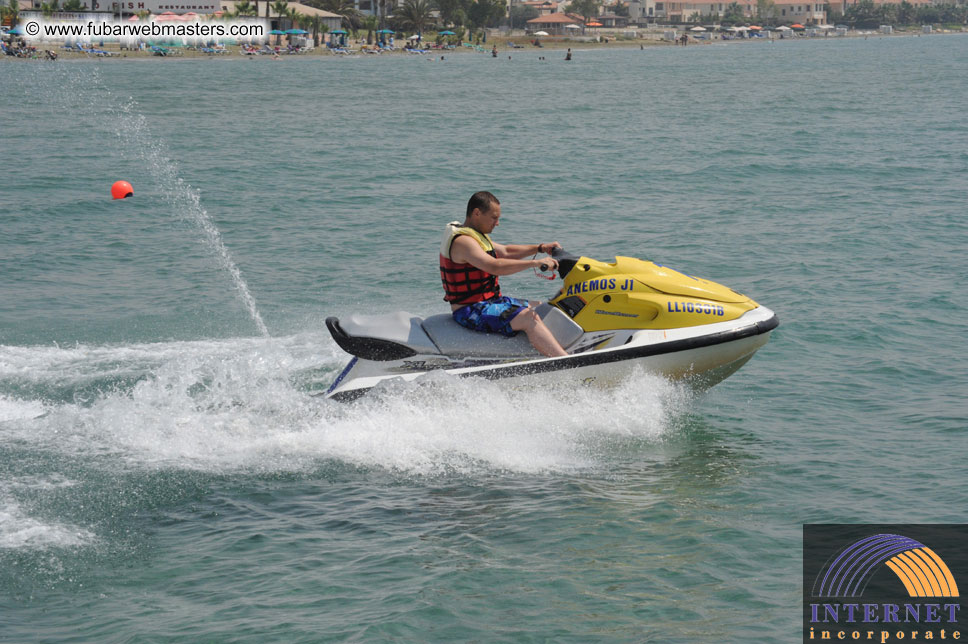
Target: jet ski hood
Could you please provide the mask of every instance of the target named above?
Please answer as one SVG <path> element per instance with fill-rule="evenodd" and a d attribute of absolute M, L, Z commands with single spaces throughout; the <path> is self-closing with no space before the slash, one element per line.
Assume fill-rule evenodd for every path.
<path fill-rule="evenodd" d="M 735 319 L 758 306 L 752 299 L 715 282 L 691 276 L 653 262 L 629 257 L 617 256 L 614 262 L 603 262 L 582 256 L 577 257 L 556 249 L 555 256 L 564 285 L 550 303 L 564 311 L 586 331 L 600 331 L 611 328 L 666 329 L 701 325 Z"/>
<path fill-rule="evenodd" d="M 718 302 L 731 303 L 748 302 L 749 298 L 715 282 L 687 275 L 670 268 L 645 260 L 629 257 L 617 256 L 614 263 L 607 264 L 603 262 L 580 257 L 577 263 L 583 280 L 598 278 L 604 276 L 627 275 L 642 284 L 659 293 L 704 299 Z"/>

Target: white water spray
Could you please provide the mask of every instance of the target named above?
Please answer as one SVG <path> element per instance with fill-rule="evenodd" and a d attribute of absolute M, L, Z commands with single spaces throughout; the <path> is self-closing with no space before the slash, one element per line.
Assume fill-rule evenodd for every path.
<path fill-rule="evenodd" d="M 124 104 L 107 101 L 116 133 L 123 144 L 122 149 L 136 154 L 145 164 L 177 216 L 194 224 L 203 234 L 205 242 L 223 269 L 230 275 L 239 296 L 262 336 L 269 337 L 269 332 L 259 312 L 255 301 L 240 271 L 224 243 L 220 231 L 201 204 L 200 192 L 179 176 L 179 168 L 171 158 L 164 142 L 152 135 L 146 117 L 137 110 L 137 103 L 130 97 Z M 95 68 L 91 85 L 99 90 L 98 102 L 105 103 L 103 93 L 111 97 L 111 92 L 104 87 Z"/>

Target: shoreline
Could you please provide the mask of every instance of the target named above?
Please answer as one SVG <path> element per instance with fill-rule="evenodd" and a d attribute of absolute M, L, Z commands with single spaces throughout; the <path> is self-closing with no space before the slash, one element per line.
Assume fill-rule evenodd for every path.
<path fill-rule="evenodd" d="M 656 47 L 683 46 L 675 42 L 661 39 L 661 32 L 645 32 L 652 37 L 626 38 L 604 33 L 598 35 L 609 38 L 609 42 L 577 41 L 554 36 L 538 38 L 542 47 L 533 46 L 533 36 L 492 36 L 487 44 L 458 47 L 454 49 L 429 49 L 414 51 L 399 49 L 388 52 L 365 52 L 358 44 L 348 53 L 336 53 L 323 46 L 307 51 L 290 54 L 281 49 L 278 54 L 241 54 L 241 45 L 228 45 L 223 53 L 214 54 L 187 47 L 169 47 L 173 55 L 161 56 L 150 50 L 123 50 L 115 43 L 106 43 L 102 48 L 112 55 L 104 56 L 64 48 L 63 44 L 33 45 L 38 49 L 33 57 L 0 56 L 0 60 L 21 61 L 46 61 L 43 53 L 48 49 L 57 53 L 57 60 L 140 60 L 152 58 L 167 59 L 232 59 L 236 58 L 280 60 L 311 57 L 328 58 L 373 58 L 407 56 L 432 57 L 461 56 L 470 54 L 491 55 L 492 47 L 496 46 L 500 56 L 506 55 L 539 54 L 544 51 L 562 51 L 570 48 L 575 51 L 591 51 L 603 49 L 636 50 Z M 892 38 L 964 35 L 966 31 L 940 30 L 925 34 L 919 31 L 897 31 L 889 35 L 872 31 L 849 33 L 843 36 L 775 38 L 709 39 L 692 39 L 686 47 L 770 42 L 827 41 L 848 38 Z"/>

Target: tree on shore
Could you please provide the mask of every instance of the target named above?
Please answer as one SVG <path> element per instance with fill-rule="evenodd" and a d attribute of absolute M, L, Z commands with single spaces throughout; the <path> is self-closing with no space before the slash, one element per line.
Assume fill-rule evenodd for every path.
<path fill-rule="evenodd" d="M 9 18 L 10 20 L 10 24 L 14 25 L 17 23 L 19 16 L 19 4 L 18 0 L 9 0 L 8 5 L 0 7 L 0 16 L 5 20 Z"/>
<path fill-rule="evenodd" d="M 368 15 L 363 18 L 362 27 L 367 31 L 366 40 L 367 45 L 370 45 L 374 43 L 374 32 L 378 29 L 379 23 L 377 16 L 373 15 Z"/>
<path fill-rule="evenodd" d="M 756 14 L 758 22 L 763 26 L 771 26 L 776 24 L 778 17 L 778 11 L 773 0 L 757 0 L 757 5 Z"/>
<path fill-rule="evenodd" d="M 395 12 L 395 18 L 397 18 L 399 25 L 404 28 L 409 28 L 417 32 L 418 35 L 422 35 L 424 28 L 432 22 L 432 9 L 429 0 L 405 0 L 404 4 Z"/>
<path fill-rule="evenodd" d="M 434 5 L 439 12 L 441 23 L 446 26 L 455 24 L 455 19 L 458 13 L 464 9 L 465 3 L 461 0 L 435 0 Z"/>
<path fill-rule="evenodd" d="M 917 12 L 914 6 L 906 0 L 903 0 L 897 7 L 897 12 L 896 16 L 898 24 L 914 24 L 917 18 Z"/>
<path fill-rule="evenodd" d="M 942 4 L 916 7 L 905 1 L 898 5 L 889 4 L 877 5 L 871 0 L 862 0 L 854 5 L 850 5 L 841 20 L 852 27 L 866 29 L 874 28 L 884 24 L 907 26 L 923 24 L 932 24 L 963 25 L 968 24 L 968 5 Z"/>
<path fill-rule="evenodd" d="M 474 29 L 482 29 L 489 26 L 495 26 L 501 22 L 505 18 L 506 4 L 501 0 L 478 0 L 469 5 L 466 10 L 467 19 Z"/>
<path fill-rule="evenodd" d="M 320 35 L 328 31 L 328 28 L 324 22 L 322 16 L 298 13 L 296 13 L 296 20 L 301 28 L 311 32 L 315 48 L 320 45 Z"/>
<path fill-rule="evenodd" d="M 41 10 L 44 16 L 44 17 L 48 19 L 52 17 L 54 13 L 60 10 L 59 4 L 59 0 L 54 0 L 48 3 L 46 2 L 41 4 Z"/>
<path fill-rule="evenodd" d="M 307 5 L 333 13 L 342 16 L 342 27 L 348 30 L 354 30 L 358 27 L 361 16 L 360 12 L 356 9 L 353 0 L 308 0 Z"/>
<path fill-rule="evenodd" d="M 747 20 L 743 9 L 738 2 L 733 2 L 726 7 L 721 23 L 727 25 L 744 24 Z"/>
<path fill-rule="evenodd" d="M 510 20 L 512 25 L 523 26 L 530 20 L 539 16 L 540 12 L 536 7 L 522 4 L 514 4 L 510 10 Z"/>
<path fill-rule="evenodd" d="M 234 11 L 225 14 L 226 17 L 254 17 L 258 16 L 255 6 L 247 0 L 242 0 L 236 3 Z"/>
<path fill-rule="evenodd" d="M 601 0 L 572 0 L 567 6 L 565 10 L 568 13 L 572 13 L 580 15 L 583 19 L 583 23 L 588 23 L 593 18 L 598 16 L 601 4 Z M 582 24 L 582 34 L 585 30 L 585 24 Z"/>

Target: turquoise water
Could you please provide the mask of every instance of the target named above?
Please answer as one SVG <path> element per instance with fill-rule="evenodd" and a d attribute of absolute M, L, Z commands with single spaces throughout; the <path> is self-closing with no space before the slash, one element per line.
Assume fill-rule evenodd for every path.
<path fill-rule="evenodd" d="M 511 60 L 483 55 L 341 59 L 6 62 L 0 65 L 4 171 L 0 184 L 0 641 L 265 641 L 698 642 L 792 641 L 799 638 L 801 525 L 805 522 L 965 522 L 966 337 L 966 245 L 968 37 L 944 36 L 578 52 L 571 63 L 516 51 Z M 503 202 L 499 241 L 549 241 L 592 257 L 639 256 L 729 285 L 777 311 L 782 322 L 769 344 L 737 374 L 703 395 L 643 373 L 612 390 L 508 389 L 492 383 L 438 378 L 428 385 L 394 388 L 354 405 L 331 404 L 310 395 L 326 387 L 346 359 L 322 327 L 325 317 L 357 311 L 442 311 L 435 257 L 439 232 L 477 189 L 491 189 Z M 505 291 L 539 299 L 550 285 L 526 273 L 505 280 Z M 135 198 L 111 202 L 109 185 L 119 178 L 134 184 Z"/>

